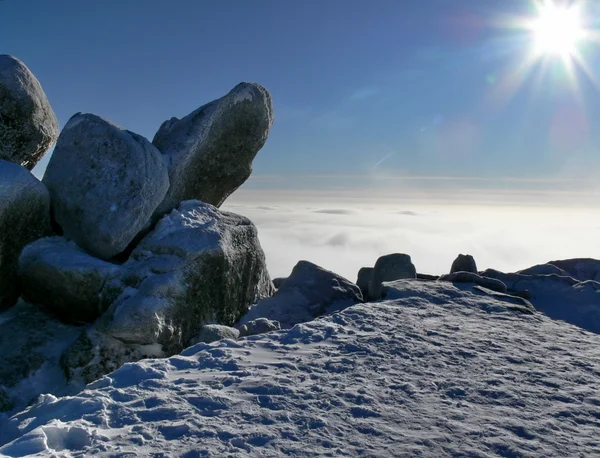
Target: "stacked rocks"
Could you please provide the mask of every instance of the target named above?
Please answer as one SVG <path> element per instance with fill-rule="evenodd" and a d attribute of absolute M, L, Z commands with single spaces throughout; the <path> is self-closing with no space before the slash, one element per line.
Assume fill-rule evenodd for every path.
<path fill-rule="evenodd" d="M 253 159 L 265 143 L 273 122 L 272 100 L 267 90 L 256 83 L 240 83 L 227 95 L 205 105 L 181 119 L 173 118 L 163 123 L 152 142 L 93 114 L 75 114 L 58 135 L 58 122 L 37 79 L 18 58 L 1 55 L 0 64 L 0 307 L 13 306 L 21 295 L 51 319 L 70 325 L 86 325 L 80 338 L 60 357 L 67 375 L 79 373 L 94 359 L 96 366 L 86 372 L 98 377 L 113 367 L 98 355 L 120 354 L 119 363 L 147 355 L 139 346 L 160 347 L 155 353 L 170 355 L 191 343 L 206 340 L 220 328 L 202 330 L 209 325 L 232 326 L 252 304 L 274 293 L 255 226 L 247 218 L 217 209 L 251 174 Z M 29 171 L 56 142 L 56 146 L 41 183 Z"/>

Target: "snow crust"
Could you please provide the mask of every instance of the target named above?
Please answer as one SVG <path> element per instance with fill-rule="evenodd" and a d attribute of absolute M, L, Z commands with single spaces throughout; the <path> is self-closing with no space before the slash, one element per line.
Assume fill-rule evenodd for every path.
<path fill-rule="evenodd" d="M 386 285 L 388 301 L 355 305 L 338 313 L 288 329 L 238 340 L 223 340 L 210 344 L 198 344 L 173 357 L 128 364 L 70 397 L 43 396 L 39 403 L 0 422 L 0 454 L 7 456 L 178 456 L 188 458 L 207 456 L 298 456 L 505 457 L 597 456 L 600 421 L 600 357 L 598 350 L 600 336 L 541 314 L 521 313 L 511 303 L 468 285 L 410 280 Z"/>

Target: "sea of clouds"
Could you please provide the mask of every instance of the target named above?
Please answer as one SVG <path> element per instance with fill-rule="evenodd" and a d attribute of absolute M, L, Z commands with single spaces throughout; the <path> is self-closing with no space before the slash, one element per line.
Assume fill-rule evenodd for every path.
<path fill-rule="evenodd" d="M 396 252 L 410 254 L 418 272 L 432 274 L 448 273 L 453 260 L 460 253 L 473 255 L 480 270 L 491 268 L 509 272 L 552 260 L 580 257 L 597 257 L 600 252 L 600 213 L 597 206 L 590 204 L 575 204 L 567 199 L 559 199 L 547 193 L 532 194 L 525 198 L 513 199 L 510 192 L 469 193 L 460 198 L 446 199 L 440 194 L 411 198 L 406 195 L 375 195 L 368 193 L 320 192 L 240 189 L 224 204 L 223 209 L 245 215 L 256 224 L 272 277 L 287 276 L 300 259 L 308 260 L 353 280 L 361 267 L 373 265 L 379 256 Z"/>

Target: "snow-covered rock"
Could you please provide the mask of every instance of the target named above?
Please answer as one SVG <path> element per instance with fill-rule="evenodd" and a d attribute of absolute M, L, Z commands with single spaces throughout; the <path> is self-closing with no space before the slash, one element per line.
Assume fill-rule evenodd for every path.
<path fill-rule="evenodd" d="M 478 270 L 477 269 L 476 263 L 472 255 L 466 254 L 468 255 L 459 254 L 457 258 L 453 262 L 450 271 L 451 274 L 457 272 L 463 271 L 465 272 L 469 272 L 477 274 Z"/>
<path fill-rule="evenodd" d="M 273 120 L 273 110 L 271 96 L 265 88 L 255 83 L 240 83 L 226 95 L 199 108 L 182 119 L 173 118 L 163 123 L 153 139 L 153 143 L 165 156 L 169 165 L 170 188 L 164 200 L 155 213 L 155 219 L 177 207 L 181 201 L 195 199 L 203 201 L 219 207 L 230 194 L 246 181 L 252 170 L 252 161 L 267 139 Z"/>
<path fill-rule="evenodd" d="M 18 278 L 18 259 L 21 251 L 25 245 L 39 238 L 51 234 L 50 219 L 50 201 L 48 192 L 45 186 L 26 169 L 22 166 L 0 159 L 0 309 L 14 304 L 20 294 Z"/>
<path fill-rule="evenodd" d="M 67 237 L 92 254 L 103 259 L 109 259 L 123 251 L 139 232 L 147 225 L 152 213 L 163 199 L 169 186 L 167 168 L 159 151 L 147 140 L 141 136 L 121 128 L 95 115 L 78 113 L 71 118 L 61 133 L 43 179 L 50 192 L 54 217 Z"/>
<path fill-rule="evenodd" d="M 199 333 L 190 340 L 190 344 L 193 345 L 199 343 L 211 343 L 223 339 L 237 340 L 240 336 L 240 331 L 237 329 L 232 327 L 215 324 L 208 324 L 203 326 Z"/>
<path fill-rule="evenodd" d="M 471 272 L 463 271 L 458 271 L 453 273 L 440 276 L 438 280 L 443 281 L 462 283 L 474 283 L 485 288 L 502 293 L 507 293 L 507 286 L 499 279 L 480 275 Z"/>
<path fill-rule="evenodd" d="M 8 55 L 0 55 L 0 158 L 23 166 L 31 170 L 44 155 L 56 142 L 58 135 L 58 122 L 43 90 L 39 82 L 22 61 Z"/>
<path fill-rule="evenodd" d="M 539 314 L 524 314 L 514 310 L 509 302 L 477 293 L 465 285 L 440 282 L 396 281 L 395 293 L 386 285 L 391 300 L 352 306 L 338 313 L 286 330 L 238 340 L 196 345 L 171 358 L 127 364 L 75 396 L 62 398 L 45 396 L 34 406 L 0 422 L 0 453 L 10 456 L 175 456 L 187 458 L 228 456 L 311 457 L 319 456 L 482 457 L 596 457 L 600 409 L 600 373 L 599 336 Z"/>
<path fill-rule="evenodd" d="M 282 328 L 289 328 L 298 323 L 309 321 L 324 314 L 333 312 L 362 301 L 363 297 L 358 286 L 346 279 L 336 274 L 307 261 L 301 261 L 296 264 L 291 273 L 280 286 L 273 296 L 263 299 L 251 308 L 238 324 L 241 326 L 259 318 L 265 318 L 279 322 Z"/>
<path fill-rule="evenodd" d="M 142 240 L 123 266 L 125 272 L 119 279 L 107 284 L 105 295 L 118 296 L 102 319 L 101 329 L 108 334 L 127 343 L 142 344 L 161 344 L 169 354 L 182 350 L 206 323 L 231 325 L 245 313 L 249 305 L 273 293 L 274 289 L 267 272 L 264 255 L 258 239 L 255 226 L 245 217 L 219 210 L 213 206 L 199 201 L 186 201 L 159 222 L 155 229 Z"/>
<path fill-rule="evenodd" d="M 66 380 L 59 364 L 60 355 L 77 337 L 81 331 L 78 327 L 66 325 L 42 312 L 38 307 L 20 300 L 16 305 L 0 315 L 0 397 L 5 398 L 0 403 L 0 411 L 24 407 L 43 393 L 65 394 L 67 390 Z"/>
<path fill-rule="evenodd" d="M 553 274 L 561 276 L 569 276 L 569 274 L 565 271 L 552 264 L 540 264 L 517 272 L 518 274 L 527 275 L 548 275 Z"/>
<path fill-rule="evenodd" d="M 274 331 L 280 330 L 282 325 L 277 321 L 270 320 L 266 318 L 257 318 L 257 319 L 247 322 L 239 327 L 239 337 L 243 337 L 261 334 Z"/>
<path fill-rule="evenodd" d="M 592 280 L 600 282 L 600 260 L 588 258 L 579 258 L 575 259 L 571 259 L 556 261 L 552 261 L 549 263 L 565 271 L 568 275 L 581 281 Z"/>
<path fill-rule="evenodd" d="M 379 257 L 373 269 L 372 277 L 369 283 L 369 300 L 378 300 L 382 294 L 382 283 L 406 278 L 415 279 L 417 275 L 415 267 L 412 263 L 410 256 L 406 254 L 395 253 Z"/>
<path fill-rule="evenodd" d="M 101 305 L 101 292 L 108 279 L 119 275 L 121 267 L 93 257 L 86 253 L 73 242 L 61 237 L 50 237 L 40 239 L 26 246 L 19 257 L 19 275 L 22 281 L 23 297 L 31 303 L 42 305 L 63 321 L 68 323 L 91 322 L 100 316 L 104 311 Z"/>

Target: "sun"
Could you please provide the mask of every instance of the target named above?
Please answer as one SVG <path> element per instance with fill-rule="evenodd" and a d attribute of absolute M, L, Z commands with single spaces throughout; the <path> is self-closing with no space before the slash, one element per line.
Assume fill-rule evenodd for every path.
<path fill-rule="evenodd" d="M 533 35 L 534 43 L 534 52 L 539 55 L 553 55 L 568 58 L 577 53 L 578 46 L 583 40 L 585 36 L 585 30 L 582 24 L 580 10 L 574 6 L 569 7 L 559 6 L 552 2 L 547 1 L 538 5 L 538 16 L 531 21 L 529 28 Z"/>

